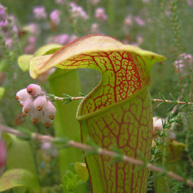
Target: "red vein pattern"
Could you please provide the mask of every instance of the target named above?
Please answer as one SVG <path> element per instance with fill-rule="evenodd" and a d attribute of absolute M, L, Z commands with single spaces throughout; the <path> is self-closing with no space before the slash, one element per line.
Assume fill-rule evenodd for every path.
<path fill-rule="evenodd" d="M 97 111 L 109 106 L 106 110 L 99 113 L 95 116 L 90 117 L 80 121 L 82 129 L 82 141 L 87 144 L 87 138 L 89 137 L 99 146 L 110 150 L 112 146 L 117 146 L 122 152 L 122 153 L 132 157 L 140 159 L 137 153 L 138 149 L 147 161 L 150 157 L 152 133 L 152 122 L 151 101 L 147 89 L 145 90 L 135 97 L 128 100 L 127 99 L 137 91 L 143 88 L 148 83 L 149 79 L 147 75 L 144 59 L 140 55 L 123 51 L 111 51 L 102 52 L 93 52 L 84 54 L 80 54 L 70 58 L 59 64 L 58 67 L 69 69 L 80 68 L 92 68 L 100 71 L 102 75 L 102 79 L 98 87 L 91 92 L 81 104 L 79 115 L 86 115 Z M 109 164 L 112 160 L 108 157 L 96 155 L 96 156 L 86 157 L 86 161 L 89 171 L 91 179 L 92 191 L 94 193 L 145 193 L 147 188 L 148 169 L 144 169 L 136 172 L 137 166 L 122 162 L 114 164 Z M 121 101 L 125 101 L 118 104 L 112 107 L 111 105 Z"/>
<path fill-rule="evenodd" d="M 144 68 L 141 67 L 145 65 L 143 59 L 139 55 L 133 54 L 124 51 L 114 52 L 96 52 L 88 54 L 83 54 L 67 59 L 64 63 L 60 63 L 57 67 L 66 68 L 92 68 L 97 70 L 102 73 L 102 81 L 99 88 L 93 92 L 87 98 L 82 105 L 81 115 L 84 115 L 90 113 L 117 102 L 124 100 L 130 96 L 146 84 L 147 81 L 145 75 L 144 77 L 145 72 Z M 139 64 L 139 59 L 144 65 Z"/>
<path fill-rule="evenodd" d="M 146 90 L 138 96 L 130 101 L 120 105 L 115 108 L 111 108 L 103 113 L 88 119 L 86 121 L 88 135 L 83 137 L 83 142 L 86 141 L 88 136 L 92 138 L 96 144 L 107 149 L 111 149 L 114 145 L 121 149 L 121 152 L 131 157 L 135 158 L 140 159 L 137 153 L 138 149 L 145 159 L 149 160 L 150 156 L 151 143 L 152 135 L 152 125 L 151 108 L 151 102 L 149 94 Z M 148 174 L 148 170 L 144 169 L 140 171 L 134 171 L 139 167 L 126 163 L 122 162 L 110 165 L 112 159 L 106 156 L 98 156 L 98 155 L 94 157 L 98 167 L 93 167 L 93 162 L 88 156 L 86 159 L 89 169 L 90 167 L 91 180 L 92 182 L 92 175 L 95 179 L 95 173 L 100 172 L 101 179 L 100 183 L 105 182 L 104 189 L 103 193 L 141 193 L 146 192 Z M 93 190 L 97 189 L 97 187 L 93 187 Z"/>

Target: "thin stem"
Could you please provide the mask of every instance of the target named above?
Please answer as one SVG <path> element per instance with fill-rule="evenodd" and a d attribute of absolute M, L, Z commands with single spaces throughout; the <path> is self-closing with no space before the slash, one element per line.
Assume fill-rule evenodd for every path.
<path fill-rule="evenodd" d="M 78 97 L 73 97 L 68 95 L 68 97 L 64 97 L 52 96 L 48 95 L 48 97 L 50 97 L 54 100 L 59 100 L 61 101 L 68 100 L 72 101 L 77 100 L 81 100 L 85 98 L 85 97 L 80 96 Z M 179 101 L 179 97 L 176 101 L 169 100 L 157 99 L 152 99 L 152 102 L 162 102 L 169 103 L 184 104 L 193 105 L 193 102 L 191 102 Z"/>
<path fill-rule="evenodd" d="M 187 180 L 184 178 L 174 173 L 163 168 L 158 167 L 150 163 L 146 164 L 141 160 L 136 159 L 125 155 L 121 155 L 121 160 L 132 164 L 146 167 L 148 169 L 153 170 L 157 172 L 164 173 L 168 176 L 172 178 L 187 184 L 188 186 L 192 186 L 193 188 L 193 181 L 189 180 Z M 67 147 L 72 147 L 80 149 L 84 151 L 93 152 L 93 151 L 100 155 L 104 156 L 108 156 L 112 158 L 120 157 L 120 154 L 103 148 L 99 148 L 96 152 L 96 149 L 89 145 L 81 143 L 71 140 L 69 140 L 66 144 Z M 53 142 L 58 142 L 58 139 L 51 136 L 36 134 L 38 133 L 32 133 L 31 138 L 35 140 L 43 140 Z M 0 129 L 4 132 L 13 134 L 20 137 L 27 137 L 25 134 L 15 130 L 5 125 L 0 124 Z M 60 140 L 63 144 L 64 142 L 63 140 L 63 142 Z"/>
<path fill-rule="evenodd" d="M 193 105 L 193 102 L 177 101 L 179 100 L 175 101 L 170 100 L 156 99 L 152 99 L 152 102 L 161 102 L 170 103 L 183 104 Z"/>

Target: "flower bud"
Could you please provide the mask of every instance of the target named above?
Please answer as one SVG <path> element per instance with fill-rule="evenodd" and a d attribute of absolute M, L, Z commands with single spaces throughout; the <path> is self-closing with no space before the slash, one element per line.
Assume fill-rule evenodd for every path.
<path fill-rule="evenodd" d="M 22 113 L 28 114 L 30 112 L 34 111 L 33 99 L 32 98 L 28 98 L 28 100 L 27 98 L 24 104 L 22 109 Z"/>
<path fill-rule="evenodd" d="M 33 124 L 36 125 L 42 118 L 44 116 L 43 111 L 39 111 L 35 110 L 31 113 L 31 119 Z"/>
<path fill-rule="evenodd" d="M 33 102 L 35 108 L 39 111 L 42 111 L 44 108 L 45 110 L 48 104 L 48 100 L 47 102 L 46 96 L 39 96 L 34 100 L 34 104 Z"/>
<path fill-rule="evenodd" d="M 46 116 L 51 120 L 53 120 L 56 114 L 56 109 L 54 105 L 53 106 L 52 102 L 48 101 L 48 104 L 45 110 L 45 116 Z"/>
<path fill-rule="evenodd" d="M 32 96 L 36 96 L 40 94 L 41 94 L 41 87 L 39 85 L 35 84 L 30 84 L 27 88 L 28 95 L 29 94 Z"/>
<path fill-rule="evenodd" d="M 41 120 L 44 125 L 48 128 L 50 127 L 53 122 L 53 120 L 50 120 L 48 117 L 44 116 L 43 116 Z"/>
<path fill-rule="evenodd" d="M 26 88 L 19 90 L 16 94 L 16 100 L 20 101 L 20 103 L 23 103 L 26 99 L 30 97 L 30 95 L 28 93 Z"/>
<path fill-rule="evenodd" d="M 4 141 L 0 140 L 0 168 L 1 168 L 5 165 L 7 157 L 6 145 Z"/>
<path fill-rule="evenodd" d="M 159 130 L 160 132 L 163 128 L 162 123 L 162 119 L 161 119 L 157 117 L 153 117 L 153 138 L 156 138 Z"/>

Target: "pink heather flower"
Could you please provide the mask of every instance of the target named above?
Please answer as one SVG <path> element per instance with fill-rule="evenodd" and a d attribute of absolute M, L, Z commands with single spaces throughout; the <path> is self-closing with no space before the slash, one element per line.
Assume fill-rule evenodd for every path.
<path fill-rule="evenodd" d="M 39 35 L 41 31 L 38 25 L 34 23 L 32 23 L 27 26 L 28 27 L 30 32 L 35 35 Z"/>
<path fill-rule="evenodd" d="M 33 100 L 33 98 L 27 98 L 24 103 L 23 105 L 22 112 L 23 114 L 27 114 L 34 111 L 35 107 L 34 109 Z"/>
<path fill-rule="evenodd" d="M 16 100 L 21 101 L 25 101 L 26 99 L 31 97 L 28 93 L 26 88 L 19 90 L 16 94 Z"/>
<path fill-rule="evenodd" d="M 6 45 L 9 47 L 7 48 L 12 48 L 13 42 L 13 40 L 14 39 L 10 38 L 6 40 Z"/>
<path fill-rule="evenodd" d="M 24 52 L 28 54 L 33 54 L 34 53 L 36 49 L 35 50 L 35 45 L 34 44 L 30 44 L 28 45 L 24 48 Z"/>
<path fill-rule="evenodd" d="M 6 146 L 5 142 L 0 139 L 0 169 L 5 166 L 7 158 L 7 155 Z"/>
<path fill-rule="evenodd" d="M 54 105 L 53 106 L 52 102 L 48 101 L 47 104 L 47 106 L 44 112 L 45 112 L 45 116 L 46 116 L 51 120 L 53 120 L 55 117 L 56 113 L 56 109 Z"/>
<path fill-rule="evenodd" d="M 131 26 L 133 22 L 132 16 L 130 15 L 128 15 L 124 20 L 124 24 L 127 26 Z"/>
<path fill-rule="evenodd" d="M 55 157 L 59 154 L 58 153 L 57 149 L 55 145 L 47 141 L 42 141 L 41 148 L 42 149 L 46 151 L 46 152 L 54 157 Z"/>
<path fill-rule="evenodd" d="M 35 110 L 31 113 L 31 120 L 34 125 L 35 125 L 40 121 L 43 116 L 44 116 L 43 111 L 39 111 Z"/>
<path fill-rule="evenodd" d="M 140 26 L 144 26 L 145 25 L 145 21 L 141 19 L 142 18 L 138 16 L 134 18 L 136 23 Z"/>
<path fill-rule="evenodd" d="M 174 63 L 174 67 L 176 68 L 176 72 L 182 72 L 187 65 L 191 66 L 189 67 L 192 68 L 193 63 L 193 59 L 192 55 L 184 53 L 179 56 L 179 60 L 176 60 Z"/>
<path fill-rule="evenodd" d="M 99 25 L 97 23 L 93 23 L 91 26 L 91 31 L 90 29 L 91 33 L 95 34 L 99 34 L 100 32 Z"/>
<path fill-rule="evenodd" d="M 71 8 L 70 12 L 71 11 L 73 17 L 78 18 L 80 18 L 84 20 L 88 19 L 88 15 L 87 14 L 83 9 L 82 7 L 77 5 L 77 4 L 73 2 L 71 3 L 70 4 Z"/>
<path fill-rule="evenodd" d="M 6 15 L 5 9 L 0 3 L 0 27 L 5 27 L 9 24 L 8 23 Z"/>
<path fill-rule="evenodd" d="M 41 118 L 41 122 L 47 127 L 45 128 L 49 128 L 53 122 L 54 121 L 45 116 L 44 116 Z"/>
<path fill-rule="evenodd" d="M 34 7 L 33 11 L 34 15 L 34 17 L 38 20 L 42 19 L 46 19 L 47 18 L 47 14 L 44 6 L 36 6 L 38 7 Z"/>
<path fill-rule="evenodd" d="M 190 6 L 192 6 L 193 5 L 193 1 L 191 0 L 187 0 L 187 4 Z"/>
<path fill-rule="evenodd" d="M 156 138 L 158 133 L 158 131 L 159 131 L 163 130 L 162 119 L 161 119 L 157 117 L 153 117 L 153 138 Z"/>
<path fill-rule="evenodd" d="M 105 21 L 109 18 L 108 17 L 105 12 L 104 8 L 97 8 L 95 11 L 95 17 L 101 21 Z"/>
<path fill-rule="evenodd" d="M 60 21 L 60 14 L 59 10 L 53 10 L 50 14 L 50 19 L 53 24 L 58 25 L 59 25 Z"/>
<path fill-rule="evenodd" d="M 57 43 L 63 45 L 64 45 L 69 42 L 69 38 L 68 34 L 61 34 L 56 36 L 50 37 L 52 38 L 48 41 L 51 43 Z"/>
<path fill-rule="evenodd" d="M 137 43 L 140 44 L 143 42 L 143 37 L 141 35 L 137 35 Z"/>
<path fill-rule="evenodd" d="M 32 96 L 36 96 L 40 94 L 41 94 L 41 87 L 39 85 L 35 84 L 30 84 L 27 88 L 28 95 L 29 94 Z"/>
<path fill-rule="evenodd" d="M 98 4 L 100 1 L 101 0 L 90 0 L 91 4 L 94 5 Z"/>
<path fill-rule="evenodd" d="M 46 108 L 48 104 L 48 100 L 47 102 L 46 96 L 38 96 L 34 101 L 33 103 L 35 108 L 36 108 L 37 111 L 41 111 L 45 109 L 46 109 Z"/>

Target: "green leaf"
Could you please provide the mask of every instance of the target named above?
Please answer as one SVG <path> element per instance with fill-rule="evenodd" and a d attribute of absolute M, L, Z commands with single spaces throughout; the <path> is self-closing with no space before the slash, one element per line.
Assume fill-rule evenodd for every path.
<path fill-rule="evenodd" d="M 5 92 L 5 89 L 2 87 L 0 87 L 0 101 L 2 99 Z"/>
<path fill-rule="evenodd" d="M 78 176 L 81 180 L 85 182 L 86 181 L 88 180 L 89 174 L 88 176 L 88 171 L 85 163 L 77 162 L 75 164 L 75 170 Z"/>
<path fill-rule="evenodd" d="M 24 71 L 24 72 L 29 70 L 30 59 L 34 56 L 32 55 L 25 55 L 27 54 L 19 56 L 18 60 L 18 64 L 21 70 Z"/>
<path fill-rule="evenodd" d="M 37 178 L 30 172 L 26 170 L 22 169 L 13 169 L 5 172 L 0 178 L 0 192 L 2 192 L 13 188 L 20 187 L 27 187 L 28 191 L 31 193 L 41 193 L 41 190 L 37 181 Z"/>
<path fill-rule="evenodd" d="M 6 143 L 8 146 L 7 152 L 8 150 L 8 155 L 6 164 L 6 168 L 9 170 L 15 169 L 16 168 L 29 171 L 30 172 L 37 178 L 37 173 L 36 166 L 33 153 L 30 145 L 29 142 L 16 137 L 16 136 L 9 134 L 8 133 L 9 138 L 5 138 L 6 142 Z M 25 192 L 24 190 L 20 190 L 21 188 L 18 190 L 13 191 L 16 193 L 21 193 Z M 39 182 L 37 180 L 37 186 Z M 40 183 L 39 185 L 39 190 L 40 188 Z"/>

